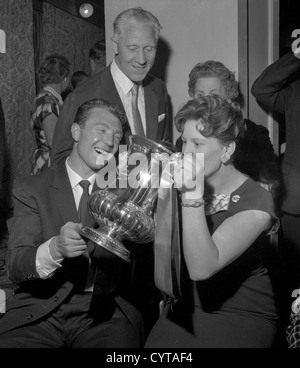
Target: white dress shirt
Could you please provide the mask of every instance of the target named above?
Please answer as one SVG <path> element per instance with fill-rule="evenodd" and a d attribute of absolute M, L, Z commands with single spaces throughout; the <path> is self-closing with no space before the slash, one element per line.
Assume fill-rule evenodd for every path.
<path fill-rule="evenodd" d="M 131 98 L 131 90 L 134 83 L 121 71 L 114 60 L 113 60 L 111 64 L 111 72 L 115 85 L 120 97 L 124 107 L 129 123 L 132 133 L 135 134 L 133 120 Z M 145 100 L 144 97 L 144 89 L 141 84 L 139 88 L 138 101 L 138 106 L 141 117 L 144 130 L 145 134 L 147 133 L 146 128 Z"/>

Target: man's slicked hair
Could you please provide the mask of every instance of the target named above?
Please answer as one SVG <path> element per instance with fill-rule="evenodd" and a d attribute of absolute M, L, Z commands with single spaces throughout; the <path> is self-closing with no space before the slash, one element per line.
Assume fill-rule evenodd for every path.
<path fill-rule="evenodd" d="M 75 123 L 82 127 L 84 125 L 88 118 L 90 111 L 95 108 L 101 108 L 109 112 L 113 115 L 118 119 L 120 120 L 122 127 L 123 130 L 127 124 L 127 118 L 125 114 L 119 106 L 119 105 L 111 103 L 103 99 L 92 99 L 83 103 L 78 109 L 75 118 L 74 123 Z"/>

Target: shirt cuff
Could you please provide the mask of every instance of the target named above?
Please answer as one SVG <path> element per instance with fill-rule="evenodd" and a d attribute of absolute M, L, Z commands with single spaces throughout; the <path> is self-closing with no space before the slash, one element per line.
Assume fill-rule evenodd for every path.
<path fill-rule="evenodd" d="M 44 243 L 40 245 L 37 251 L 36 258 L 36 269 L 41 279 L 45 279 L 51 277 L 57 269 L 62 267 L 61 263 L 63 259 L 63 258 L 56 261 L 51 257 L 50 251 L 49 247 L 50 243 L 54 237 Z"/>

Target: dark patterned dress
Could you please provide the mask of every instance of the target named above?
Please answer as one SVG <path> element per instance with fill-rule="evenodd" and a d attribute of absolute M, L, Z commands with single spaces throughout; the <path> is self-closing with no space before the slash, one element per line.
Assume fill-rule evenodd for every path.
<path fill-rule="evenodd" d="M 60 95 L 56 91 L 50 87 L 45 87 L 36 97 L 31 108 L 30 121 L 31 128 L 32 128 L 34 133 L 37 146 L 34 155 L 32 167 L 31 171 L 31 175 L 37 174 L 43 171 L 51 165 L 50 158 L 51 149 L 47 143 L 43 127 L 43 122 L 50 114 L 54 114 L 57 118 L 59 116 L 60 108 L 62 104 L 62 100 Z"/>
<path fill-rule="evenodd" d="M 252 245 L 237 259 L 207 280 L 194 282 L 185 274 L 183 285 L 183 299 L 173 305 L 169 303 L 149 335 L 145 347 L 152 348 L 267 348 L 272 346 L 276 336 L 278 317 L 272 285 L 265 263 L 266 250 L 269 245 L 269 235 L 275 233 L 279 226 L 279 221 L 274 211 L 273 195 L 257 183 L 248 178 L 240 187 L 228 196 L 224 195 L 215 195 L 212 199 L 215 204 L 206 205 L 205 209 L 209 230 L 212 235 L 225 219 L 242 211 L 251 210 L 262 210 L 271 214 L 273 221 L 272 228 L 265 233 L 260 235 Z M 195 241 L 201 242 L 201 237 Z"/>

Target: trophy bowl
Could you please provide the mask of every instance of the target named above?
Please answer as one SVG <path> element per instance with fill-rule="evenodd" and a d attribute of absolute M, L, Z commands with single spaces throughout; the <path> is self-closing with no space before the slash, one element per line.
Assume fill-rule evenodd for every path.
<path fill-rule="evenodd" d="M 128 240 L 141 244 L 150 242 L 154 240 L 155 232 L 154 214 L 156 206 L 161 174 L 171 155 L 176 152 L 176 148 L 173 144 L 164 141 L 156 142 L 144 137 L 133 135 L 129 137 L 129 147 L 127 153 L 127 161 L 123 168 L 118 170 L 116 178 L 107 188 L 94 191 L 90 196 L 88 205 L 90 213 L 100 227 L 92 228 L 86 226 L 81 229 L 80 234 L 127 262 L 130 262 L 130 251 L 124 246 L 123 241 Z"/>

